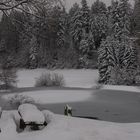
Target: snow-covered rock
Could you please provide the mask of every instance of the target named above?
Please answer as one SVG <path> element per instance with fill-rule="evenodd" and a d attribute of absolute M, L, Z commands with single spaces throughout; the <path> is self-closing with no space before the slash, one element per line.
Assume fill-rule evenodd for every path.
<path fill-rule="evenodd" d="M 39 110 L 38 109 L 35 105 L 29 104 L 23 104 L 19 106 L 18 110 L 21 116 L 24 121 L 24 122 L 28 123 L 29 122 L 34 122 L 38 124 L 43 124 L 45 122 L 45 118 L 43 113 Z"/>

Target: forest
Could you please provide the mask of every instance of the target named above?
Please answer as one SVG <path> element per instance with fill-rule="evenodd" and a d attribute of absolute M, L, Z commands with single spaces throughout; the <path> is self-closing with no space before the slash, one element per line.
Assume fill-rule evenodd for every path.
<path fill-rule="evenodd" d="M 135 0 L 135 4 L 131 5 L 128 0 L 112 0 L 111 5 L 107 6 L 104 2 L 97 0 L 91 5 L 88 5 L 87 0 L 81 0 L 81 4 L 75 3 L 68 11 L 62 1 L 56 0 L 32 0 L 28 2 L 28 1 L 24 3 L 20 3 L 20 1 L 15 1 L 16 5 L 12 7 L 8 7 L 5 3 L 0 3 L 1 18 L 0 25 L 0 67 L 5 69 L 16 68 L 24 68 L 33 69 L 37 68 L 58 69 L 62 69 L 66 68 L 71 69 L 80 69 L 84 68 L 89 69 L 99 69 L 99 82 L 104 84 L 131 85 L 140 84 L 140 12 L 140 0 Z"/>

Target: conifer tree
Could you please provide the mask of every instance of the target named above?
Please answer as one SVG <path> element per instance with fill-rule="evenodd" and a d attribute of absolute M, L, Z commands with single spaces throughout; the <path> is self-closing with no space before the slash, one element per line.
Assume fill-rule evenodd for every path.
<path fill-rule="evenodd" d="M 120 67 L 118 66 L 119 64 L 119 53 L 120 45 L 119 41 L 115 38 L 113 37 L 115 36 L 108 36 L 106 39 L 101 42 L 101 46 L 98 49 L 98 58 L 99 72 L 100 76 L 98 77 L 100 77 L 99 82 L 106 84 L 109 83 L 111 71 L 113 67 Z"/>
<path fill-rule="evenodd" d="M 133 14 L 134 22 L 134 28 L 136 35 L 139 31 L 140 33 L 140 0 L 135 0 L 134 10 Z"/>
<path fill-rule="evenodd" d="M 81 16 L 82 18 L 80 10 L 78 10 L 71 19 L 70 27 L 71 29 L 70 28 L 72 38 L 74 43 L 75 48 L 78 52 L 79 50 L 79 44 L 82 38 L 83 31 L 82 28 L 82 21 Z"/>
<path fill-rule="evenodd" d="M 106 84 L 106 83 L 110 83 L 110 78 L 112 79 L 113 72 L 114 73 L 118 73 L 119 71 L 122 72 L 120 75 L 125 75 L 125 80 L 126 79 L 123 84 L 132 84 L 134 78 L 136 66 L 136 54 L 134 46 L 132 41 L 130 38 L 130 10 L 131 12 L 130 6 L 128 2 L 128 0 L 121 0 L 118 2 L 113 3 L 112 7 L 111 8 L 111 13 L 109 19 L 109 24 L 111 29 L 109 31 L 109 36 L 102 42 L 100 47 L 99 50 L 99 65 L 100 81 Z M 131 73 L 131 81 L 130 79 L 128 75 Z M 116 81 L 120 81 L 118 80 L 116 79 Z M 116 83 L 118 82 L 114 82 L 112 83 Z"/>
<path fill-rule="evenodd" d="M 89 12 L 89 8 L 87 4 L 87 1 L 86 0 L 82 0 L 81 3 L 82 6 L 80 10 L 79 8 L 79 10 L 75 12 L 74 16 L 72 17 L 71 24 L 71 34 L 73 39 L 75 43 L 75 45 L 77 48 L 78 51 L 79 49 L 80 42 L 82 39 L 82 37 L 87 35 L 88 33 L 89 35 L 89 23 L 90 17 Z"/>
<path fill-rule="evenodd" d="M 99 0 L 97 0 L 92 4 L 91 9 L 91 15 L 94 15 L 92 14 L 96 15 L 101 14 L 107 11 L 106 4 Z"/>
<path fill-rule="evenodd" d="M 140 0 L 135 0 L 135 2 L 133 14 L 133 23 L 132 27 L 134 36 L 136 36 L 137 40 L 136 43 L 137 57 L 138 65 L 140 68 Z"/>
<path fill-rule="evenodd" d="M 74 3 L 72 7 L 70 8 L 69 13 L 70 18 L 73 17 L 76 12 L 79 11 L 80 8 L 78 3 Z"/>
<path fill-rule="evenodd" d="M 103 39 L 105 39 L 107 35 L 108 29 L 108 22 L 107 15 L 105 14 L 102 14 L 98 15 L 94 15 L 91 17 L 90 24 L 91 33 L 92 33 L 95 43 L 96 50 L 97 48 L 98 50 L 98 46 L 99 47 L 102 40 Z"/>
<path fill-rule="evenodd" d="M 68 31 L 68 23 L 67 14 L 64 8 L 61 13 L 59 18 L 59 22 L 57 36 L 58 36 L 57 39 L 57 46 L 60 47 L 64 47 L 66 42 L 68 41 L 66 38 L 68 34 L 67 29 Z"/>
<path fill-rule="evenodd" d="M 82 0 L 81 3 L 82 6 L 81 11 L 82 24 L 83 32 L 85 32 L 87 35 L 89 32 L 89 24 L 90 16 L 90 12 L 89 8 L 87 4 L 87 1 L 86 0 Z"/>

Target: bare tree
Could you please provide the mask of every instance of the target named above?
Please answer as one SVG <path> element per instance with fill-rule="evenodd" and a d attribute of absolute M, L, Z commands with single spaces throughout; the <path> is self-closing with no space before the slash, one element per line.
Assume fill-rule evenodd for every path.
<path fill-rule="evenodd" d="M 0 9 L 1 11 L 5 11 L 13 9 L 18 7 L 24 4 L 26 4 L 30 2 L 30 0 L 2 0 L 0 3 Z"/>
<path fill-rule="evenodd" d="M 31 9 L 31 6 L 33 11 L 33 9 L 40 10 L 38 9 L 39 7 L 37 6 L 41 5 L 45 5 L 45 6 L 49 4 L 50 3 L 54 3 L 58 5 L 58 4 L 64 8 L 65 6 L 65 2 L 61 0 L 1 0 L 0 5 L 0 10 L 3 11 L 7 11 L 15 9 L 18 9 L 25 11 L 24 12 L 28 12 L 23 10 L 25 9 L 23 8 L 26 8 L 24 7 L 28 5 Z"/>
<path fill-rule="evenodd" d="M 10 16 L 10 13 L 15 10 L 24 13 L 28 16 L 28 15 L 33 17 L 41 19 L 43 21 L 47 20 L 46 19 L 46 15 L 44 13 L 44 16 L 40 15 L 40 13 L 43 13 L 44 9 L 45 9 L 51 13 L 51 9 L 56 6 L 58 6 L 62 8 L 63 10 L 65 7 L 65 0 L 1 0 L 0 5 L 0 11 L 11 20 L 11 23 L 17 23 L 24 26 L 24 24 L 22 22 L 15 19 Z M 46 39 L 46 37 L 42 36 L 39 37 Z M 31 33 L 32 34 L 37 34 L 35 33 Z M 29 33 L 25 33 L 28 35 Z M 48 16 L 47 17 L 48 19 Z"/>

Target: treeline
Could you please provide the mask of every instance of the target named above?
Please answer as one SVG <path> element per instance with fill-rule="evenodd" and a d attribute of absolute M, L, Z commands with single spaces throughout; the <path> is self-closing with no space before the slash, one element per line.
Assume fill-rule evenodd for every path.
<path fill-rule="evenodd" d="M 56 5 L 52 2 L 46 1 L 46 5 L 37 5 L 37 10 L 31 14 L 30 9 L 26 8 L 26 11 L 15 10 L 11 10 L 8 14 L 4 13 L 1 20 L 0 25 L 0 57 L 1 63 L 7 67 L 17 67 L 36 68 L 40 67 L 53 68 L 97 68 L 97 52 L 94 44 L 94 40 L 90 31 L 90 22 L 92 13 L 85 0 L 81 0 L 82 7 L 77 4 L 72 5 L 73 6 L 68 13 L 65 8 L 60 5 Z M 87 39 L 90 32 L 90 39 Z"/>
<path fill-rule="evenodd" d="M 40 67 L 53 68 L 97 68 L 98 65 L 100 77 L 100 82 L 106 84 L 120 84 L 124 83 L 129 84 L 135 84 L 136 80 L 135 79 L 139 72 L 140 48 L 139 50 L 140 42 L 139 40 L 140 36 L 140 0 L 136 0 L 134 8 L 131 5 L 128 0 L 112 0 L 111 5 L 109 6 L 99 0 L 97 0 L 89 7 L 86 0 L 81 0 L 81 4 L 75 3 L 67 13 L 66 9 L 61 5 L 54 5 L 53 1 L 46 1 L 46 4 L 40 4 L 36 5 L 37 11 L 24 6 L 24 10 L 11 10 L 8 14 L 4 13 L 1 20 L 0 25 L 0 63 L 6 67 L 13 67 L 36 68 Z"/>

